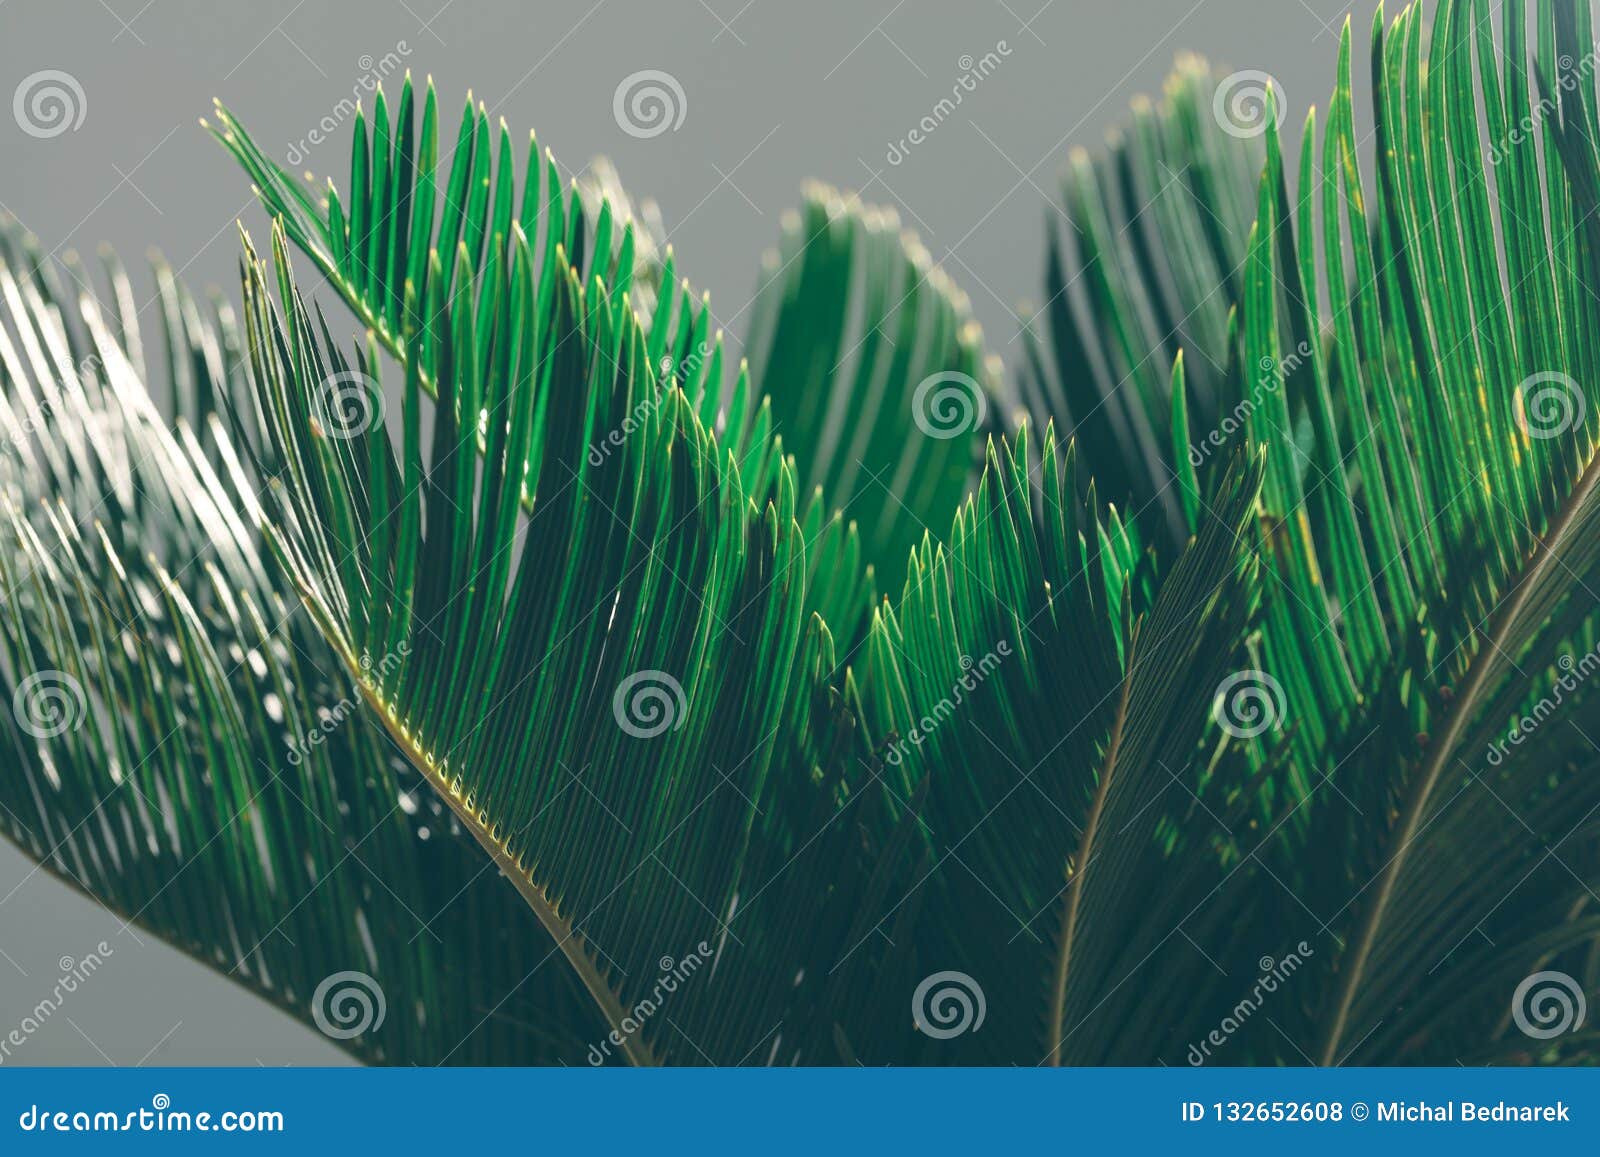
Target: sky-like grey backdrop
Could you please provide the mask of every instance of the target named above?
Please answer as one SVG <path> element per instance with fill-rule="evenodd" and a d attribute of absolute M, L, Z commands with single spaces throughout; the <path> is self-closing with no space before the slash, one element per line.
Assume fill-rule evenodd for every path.
<path fill-rule="evenodd" d="M 1068 149 L 1097 146 L 1139 93 L 1157 93 L 1177 51 L 1196 50 L 1217 64 L 1272 73 L 1288 96 L 1291 141 L 1310 104 L 1326 107 L 1345 4 L 1334 0 L 742 0 L 270 0 L 0 0 L 0 98 L 10 99 L 24 78 L 48 68 L 68 73 L 82 90 L 74 128 L 44 139 L 26 134 L 13 116 L 0 115 L 0 203 L 57 252 L 112 242 L 130 263 L 153 245 L 194 285 L 235 290 L 238 218 L 260 235 L 264 220 L 235 164 L 196 123 L 217 95 L 281 161 L 346 179 L 349 123 L 318 145 L 311 133 L 370 77 L 403 68 L 434 77 L 449 126 L 468 89 L 519 133 L 534 127 L 570 174 L 599 153 L 611 157 L 631 193 L 656 199 L 681 263 L 737 338 L 761 253 L 777 241 L 780 217 L 810 176 L 895 208 L 970 296 L 994 352 L 1013 365 L 1018 305 L 1040 296 L 1044 226 Z M 105 966 L 8 1064 L 344 1064 L 332 1044 L 144 934 L 42 874 L 8 844 L 0 844 L 0 1035 L 12 1028 L 55 984 L 60 957 L 81 958 L 103 939 L 114 949 Z M 622 78 L 646 68 L 671 73 L 683 91 L 678 127 L 646 139 L 623 132 L 612 108 Z M 992 51 L 999 61 L 921 144 L 892 150 L 976 62 Z M 1362 60 L 1371 5 L 1351 9 Z"/>

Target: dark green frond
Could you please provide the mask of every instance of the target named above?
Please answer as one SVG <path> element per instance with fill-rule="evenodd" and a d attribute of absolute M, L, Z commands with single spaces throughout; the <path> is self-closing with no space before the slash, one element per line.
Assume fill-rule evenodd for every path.
<path fill-rule="evenodd" d="M 847 862 L 833 847 L 850 826 L 802 848 L 846 790 L 806 758 L 810 735 L 796 735 L 833 661 L 829 628 L 807 608 L 808 561 L 787 464 L 771 497 L 751 493 L 734 454 L 720 447 L 680 388 L 660 381 L 635 312 L 597 277 L 584 286 L 558 249 L 551 288 L 541 284 L 529 240 L 513 225 L 505 283 L 479 330 L 468 251 L 458 245 L 454 280 L 432 269 L 427 307 L 405 315 L 430 319 L 432 337 L 404 333 L 403 349 L 428 349 L 426 366 L 408 361 L 400 411 L 341 428 L 323 411 L 330 382 L 358 381 L 366 402 L 377 405 L 376 360 L 347 363 L 313 323 L 291 282 L 282 235 L 275 232 L 276 294 L 253 256 L 246 261 L 246 325 L 262 424 L 252 443 L 269 480 L 262 519 L 315 619 L 391 736 L 517 885 L 616 1033 L 615 1056 L 735 1063 L 762 1047 L 811 1056 L 817 1030 L 803 1020 L 777 1036 L 772 1031 L 825 977 L 805 960 L 827 951 L 832 888 L 815 877 Z M 706 971 L 674 993 L 670 1020 L 637 1016 L 667 958 L 703 962 Z M 419 444 L 423 372 L 440 386 L 430 450 Z M 785 857 L 803 852 L 812 877 L 786 872 Z M 480 379 L 472 351 L 492 350 L 491 373 Z"/>
<path fill-rule="evenodd" d="M 811 186 L 797 215 L 785 220 L 782 247 L 767 256 L 746 345 L 755 384 L 771 400 L 774 425 L 796 462 L 805 492 L 816 488 L 858 524 L 880 583 L 891 589 L 899 583 L 906 554 L 926 532 L 946 526 L 976 472 L 983 435 L 1000 417 L 992 413 L 1000 374 L 997 360 L 985 354 L 967 299 L 891 212 L 874 209 L 824 186 Z"/>
<path fill-rule="evenodd" d="M 1170 373 L 1179 352 L 1186 353 L 1189 429 L 1201 433 L 1219 426 L 1233 349 L 1229 317 L 1243 290 L 1243 260 L 1262 160 L 1262 145 L 1254 134 L 1226 131 L 1230 122 L 1215 111 L 1226 104 L 1232 86 L 1198 57 L 1181 56 L 1159 102 L 1135 100 L 1131 125 L 1112 134 L 1103 153 L 1073 152 L 1063 179 L 1063 205 L 1050 215 L 1044 303 L 1023 322 L 1022 395 L 1034 414 L 1053 419 L 1077 443 L 1083 480 L 1093 476 L 1103 497 L 1126 506 L 1156 542 L 1181 545 L 1189 526 L 1172 471 L 1190 455 L 1187 443 L 1173 454 Z M 1206 447 L 1204 456 L 1225 464 L 1236 447 Z"/>
<path fill-rule="evenodd" d="M 1039 481 L 1030 482 L 1030 443 L 1025 426 L 1016 444 L 994 445 L 976 496 L 960 508 L 947 547 L 926 541 L 914 557 L 904 594 L 876 614 L 861 668 L 865 716 L 893 811 L 909 814 L 917 796 L 915 843 L 924 863 L 908 870 L 907 895 L 919 914 L 890 938 L 913 940 L 915 976 L 949 968 L 970 974 L 987 992 L 1008 994 L 991 1005 L 984 1031 L 960 1042 L 917 1042 L 907 1025 L 893 1044 L 932 1062 L 1109 1063 L 1139 1057 L 1152 1038 L 1121 1028 L 1137 1016 L 1152 1033 L 1181 1033 L 1195 994 L 1148 979 L 1119 997 L 1116 981 L 1167 943 L 1165 918 L 1203 894 L 1224 871 L 1216 838 L 1176 837 L 1172 823 L 1206 796 L 1225 813 L 1238 786 L 1209 782 L 1197 757 L 1213 694 L 1239 641 L 1251 604 L 1242 536 L 1259 476 L 1253 468 L 1234 472 L 1216 509 L 1151 602 L 1137 577 L 1146 560 L 1119 547 L 1114 527 L 1095 519 L 1070 484 L 1071 454 L 1058 462 L 1053 431 L 1047 431 Z M 1015 1000 L 1011 994 L 1043 992 L 1039 1002 Z"/>
<path fill-rule="evenodd" d="M 1491 766 L 1483 744 L 1547 689 L 1590 637 L 1600 539 L 1595 522 L 1600 361 L 1596 361 L 1597 177 L 1592 90 L 1564 75 L 1592 41 L 1587 5 L 1540 4 L 1536 62 L 1569 97 L 1540 113 L 1521 58 L 1524 5 L 1504 5 L 1504 51 L 1495 47 L 1487 4 L 1442 1 L 1427 31 L 1418 5 L 1373 28 L 1377 174 L 1362 173 L 1352 98 L 1349 26 L 1342 37 L 1337 85 L 1321 135 L 1307 134 L 1293 209 L 1273 130 L 1249 252 L 1242 317 L 1242 397 L 1251 402 L 1250 436 L 1269 450 L 1262 504 L 1274 579 L 1265 589 L 1262 660 L 1287 691 L 1287 743 L 1300 769 L 1333 777 L 1308 805 L 1307 843 L 1294 849 L 1291 882 L 1310 907 L 1343 930 L 1316 1017 L 1320 1060 L 1454 1058 L 1504 1006 L 1505 991 L 1454 981 L 1485 969 L 1525 976 L 1546 953 L 1593 936 L 1578 923 L 1557 934 L 1552 911 L 1582 901 L 1596 872 L 1585 818 L 1600 801 L 1592 752 L 1553 764 L 1519 751 Z M 1493 832 L 1473 853 L 1494 865 L 1499 887 L 1477 886 L 1443 868 L 1467 835 Z M 1407 1005 L 1420 1000 L 1432 1009 L 1425 1035 L 1401 1035 Z M 1543 155 L 1516 126 L 1526 117 L 1541 125 Z M 1326 306 L 1318 307 L 1318 247 L 1330 277 Z"/>
<path fill-rule="evenodd" d="M 6 702 L 0 820 L 5 835 L 43 867 L 112 909 L 138 933 L 154 933 L 372 1062 L 534 1063 L 579 1055 L 606 1032 L 565 970 L 542 967 L 555 944 L 363 711 L 356 691 L 310 625 L 223 476 L 234 452 L 211 404 L 242 388 L 230 314 L 207 317 L 165 267 L 159 267 L 170 387 L 183 417 L 171 431 L 143 386 L 145 356 L 128 283 L 111 257 L 114 310 L 107 315 L 87 293 L 67 298 L 29 243 L 9 231 L 0 264 L 0 469 L 8 496 L 0 513 L 0 686 Z M 347 1032 L 362 997 L 386 1010 L 361 1033 Z M 521 1014 L 531 1005 L 551 1010 L 537 1021 Z"/>

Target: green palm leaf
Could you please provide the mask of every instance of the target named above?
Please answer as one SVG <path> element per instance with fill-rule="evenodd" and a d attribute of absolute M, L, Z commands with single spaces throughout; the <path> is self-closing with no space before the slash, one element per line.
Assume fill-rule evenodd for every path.
<path fill-rule="evenodd" d="M 1590 580 L 1596 562 L 1593 351 L 1596 164 L 1591 91 L 1565 75 L 1592 38 L 1586 6 L 1540 4 L 1537 67 L 1570 97 L 1541 110 L 1522 59 L 1524 6 L 1505 6 L 1504 53 L 1493 45 L 1487 5 L 1440 3 L 1426 37 L 1419 6 L 1373 29 L 1377 181 L 1362 177 L 1351 90 L 1349 26 L 1341 41 L 1337 87 L 1320 137 L 1309 121 L 1292 208 L 1273 125 L 1247 258 L 1233 399 L 1268 458 L 1261 507 L 1268 575 L 1260 617 L 1260 664 L 1283 688 L 1287 727 L 1249 755 L 1295 768 L 1280 815 L 1294 815 L 1266 854 L 1296 897 L 1292 917 L 1329 934 L 1324 985 L 1289 1031 L 1317 1061 L 1447 1058 L 1526 1046 L 1485 1040 L 1484 1024 L 1501 1024 L 1508 990 L 1554 952 L 1592 940 L 1593 929 L 1574 919 L 1594 870 L 1585 838 L 1597 795 L 1593 755 L 1550 736 L 1492 767 L 1487 743 L 1562 673 L 1555 659 L 1592 643 Z M 1497 866 L 1489 879 L 1468 882 L 1461 855 L 1471 837 L 1474 861 Z M 1542 125 L 1543 155 L 1514 126 L 1525 116 Z M 1566 421 L 1540 427 L 1548 403 L 1566 402 Z M 1326 308 L 1318 304 L 1318 256 L 1330 271 Z M 1481 140 L 1509 150 L 1500 165 L 1489 164 Z"/>
<path fill-rule="evenodd" d="M 468 99 L 446 180 L 439 165 L 438 115 L 431 81 L 423 98 L 420 131 L 413 131 L 414 90 L 408 76 L 392 123 L 381 88 L 376 96 L 370 147 L 364 114 L 357 110 L 349 191 L 343 199 L 331 182 L 320 200 L 261 151 L 233 115 L 219 104 L 215 136 L 244 166 L 265 206 L 392 355 L 405 360 L 404 294 L 407 283 L 425 304 L 431 275 L 428 253 L 450 254 L 463 243 L 471 270 L 486 270 L 485 255 L 502 252 L 514 220 L 530 241 L 540 286 L 550 287 L 558 247 L 584 280 L 599 275 L 614 296 L 627 297 L 644 322 L 652 363 L 669 365 L 707 427 L 737 451 L 749 430 L 775 432 L 796 460 L 802 496 L 821 492 L 863 529 L 866 561 L 896 581 L 906 552 L 928 525 L 942 525 L 953 512 L 979 462 L 984 420 L 1000 376 L 963 294 L 891 214 L 813 185 L 763 270 L 745 344 L 756 370 L 740 365 L 731 387 L 725 387 L 722 342 L 708 303 L 677 277 L 674 252 L 636 224 L 611 166 L 601 161 L 563 197 L 557 161 L 530 137 L 520 209 L 514 214 L 516 172 L 509 132 L 501 123 L 493 167 L 489 118 Z M 504 282 L 476 282 L 480 333 Z M 750 485 L 771 464 L 739 453 Z M 447 281 L 456 274 L 453 257 L 441 264 Z M 421 384 L 434 393 L 424 357 Z M 479 349 L 479 375 L 487 374 L 486 350 Z"/>
<path fill-rule="evenodd" d="M 635 1062 L 669 1048 L 680 1059 L 736 1063 L 765 1043 L 800 1052 L 808 1025 L 774 1036 L 792 1004 L 808 1000 L 805 959 L 826 950 L 833 889 L 781 868 L 838 799 L 837 775 L 810 768 L 808 735 L 793 732 L 833 664 L 829 629 L 808 607 L 812 582 L 790 467 L 760 442 L 746 452 L 777 465 L 776 478 L 752 495 L 738 460 L 714 441 L 681 389 L 658 374 L 636 314 L 597 277 L 584 288 L 558 250 L 555 291 L 539 288 L 529 241 L 513 226 L 504 284 L 480 338 L 465 246 L 452 282 L 434 265 L 425 309 L 409 300 L 406 316 L 429 321 L 432 337 L 404 334 L 406 350 L 428 349 L 427 369 L 410 359 L 399 418 L 343 430 L 324 407 L 329 383 L 356 380 L 375 391 L 375 360 L 347 363 L 315 328 L 291 282 L 281 234 L 274 235 L 280 306 L 253 256 L 246 262 L 246 323 L 261 426 L 249 436 L 269 487 L 258 511 L 318 624 L 394 740 L 516 885 Z M 704 958 L 710 975 L 673 996 L 671 1017 L 636 1029 L 624 1026 L 660 971 L 660 959 Z M 441 387 L 429 453 L 420 447 L 423 372 Z M 849 826 L 806 851 L 813 872 L 849 859 L 826 855 Z M 473 351 L 491 350 L 492 372 L 480 381 Z M 619 445 L 607 437 L 631 417 L 637 424 Z M 532 515 L 519 523 L 517 493 L 528 497 Z M 770 894 L 756 907 L 739 901 L 756 890 Z"/>
<path fill-rule="evenodd" d="M 860 673 L 865 720 L 894 812 L 913 812 L 919 833 L 904 882 L 911 909 L 889 939 L 913 943 L 919 969 L 958 968 L 992 993 L 1045 992 L 1045 1004 L 1008 999 L 958 1048 L 931 1041 L 915 1052 L 925 1060 L 1054 1063 L 1138 1057 L 1150 1038 L 1125 1032 L 1129 1020 L 1161 1024 L 1175 1033 L 1194 1012 L 1196 993 L 1175 987 L 1159 1002 L 1150 983 L 1122 993 L 1117 981 L 1168 944 L 1171 934 L 1159 918 L 1214 886 L 1224 862 L 1212 841 L 1173 840 L 1171 823 L 1196 804 L 1229 811 L 1238 787 L 1195 773 L 1193 758 L 1208 721 L 1211 694 L 1239 643 L 1251 603 L 1241 536 L 1259 479 L 1243 467 L 1229 477 L 1218 506 L 1152 601 L 1136 575 L 1151 563 L 1072 493 L 1070 453 L 1060 462 L 1053 433 L 1047 429 L 1035 504 L 1025 427 L 1016 446 L 995 447 L 977 493 L 957 514 L 949 547 L 923 542 L 900 599 L 875 615 Z M 902 1028 L 898 1049 L 916 1039 Z"/>
<path fill-rule="evenodd" d="M 151 931 L 368 1060 L 379 1062 L 530 1063 L 579 1056 L 606 1032 L 565 970 L 541 967 L 555 945 L 371 722 L 254 529 L 242 520 L 224 474 L 235 455 L 211 405 L 243 388 L 238 337 L 226 307 L 209 320 L 166 268 L 159 266 L 170 388 L 182 417 L 171 431 L 144 386 L 146 360 L 128 280 L 108 257 L 115 311 L 106 315 L 89 295 L 66 298 L 30 241 L 8 226 L 0 266 L 0 421 L 7 437 L 0 464 L 8 494 L 51 495 L 50 502 L 4 503 L 0 671 L 8 704 L 4 742 L 11 770 L 0 779 L 0 830 L 45 869 L 109 907 L 133 929 Z"/>
<path fill-rule="evenodd" d="M 1131 125 L 1113 132 L 1101 154 L 1074 150 L 1063 178 L 1063 205 L 1049 215 L 1044 303 L 1023 322 L 1022 396 L 1034 414 L 1050 417 L 1078 440 L 1081 471 L 1098 482 L 1102 495 L 1136 513 L 1156 542 L 1179 545 L 1193 524 L 1198 502 L 1181 481 L 1191 459 L 1189 444 L 1173 441 L 1174 406 L 1188 406 L 1183 422 L 1200 431 L 1218 428 L 1233 354 L 1232 313 L 1242 293 L 1244 256 L 1263 159 L 1261 141 L 1215 113 L 1231 85 L 1197 56 L 1181 56 L 1158 102 L 1135 100 Z M 1187 392 L 1172 389 L 1168 371 L 1185 350 Z M 1204 444 L 1202 460 L 1227 462 L 1230 450 Z"/>
<path fill-rule="evenodd" d="M 954 513 L 973 475 L 999 380 L 998 361 L 983 353 L 982 336 L 964 295 L 935 264 L 914 234 L 904 233 L 893 213 L 869 208 L 826 187 L 810 187 L 800 212 L 786 223 L 781 247 L 767 257 L 746 341 L 756 386 L 771 400 L 774 425 L 800 468 L 804 490 L 818 489 L 858 523 L 880 582 L 891 588 L 900 581 L 907 553 L 932 526 L 942 528 Z"/>

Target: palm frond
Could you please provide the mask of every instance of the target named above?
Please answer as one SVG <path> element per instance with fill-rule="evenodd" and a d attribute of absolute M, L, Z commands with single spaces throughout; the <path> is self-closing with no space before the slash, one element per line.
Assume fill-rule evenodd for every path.
<path fill-rule="evenodd" d="M 249 438 L 268 487 L 257 511 L 316 621 L 392 737 L 518 887 L 635 1062 L 670 1055 L 735 1063 L 760 1047 L 801 1052 L 808 1026 L 773 1032 L 820 977 L 804 961 L 828 949 L 833 889 L 778 867 L 802 849 L 814 874 L 850 862 L 833 848 L 851 829 L 800 848 L 847 791 L 835 773 L 810 765 L 808 735 L 791 732 L 823 690 L 813 680 L 834 666 L 829 628 L 808 606 L 812 578 L 789 465 L 781 460 L 772 498 L 750 493 L 736 456 L 718 445 L 681 389 L 658 373 L 637 315 L 596 276 L 584 287 L 558 249 L 552 289 L 540 287 L 529 240 L 513 225 L 505 281 L 479 331 L 467 247 L 458 246 L 453 280 L 432 268 L 426 306 L 408 299 L 406 316 L 430 322 L 430 338 L 409 331 L 401 416 L 341 430 L 320 406 L 328 382 L 356 380 L 377 391 L 375 350 L 349 364 L 313 323 L 291 280 L 283 232 L 274 232 L 278 300 L 254 254 L 246 260 L 246 324 L 260 426 Z M 708 973 L 673 996 L 671 1017 L 631 1028 L 664 959 L 703 959 Z M 420 443 L 423 373 L 441 387 L 429 452 Z M 491 351 L 490 373 L 478 378 L 478 349 Z M 530 499 L 531 517 L 519 519 L 518 491 Z"/>
<path fill-rule="evenodd" d="M 1047 217 L 1048 241 L 1043 304 L 1023 321 L 1022 397 L 1033 414 L 1051 419 L 1077 443 L 1083 477 L 1096 479 L 1102 497 L 1121 505 L 1168 549 L 1184 542 L 1197 504 L 1174 481 L 1188 461 L 1189 446 L 1173 444 L 1173 406 L 1188 403 L 1187 422 L 1200 431 L 1217 428 L 1234 348 L 1231 316 L 1242 294 L 1244 253 L 1264 154 L 1261 141 L 1215 112 L 1234 92 L 1234 85 L 1195 55 L 1180 56 L 1158 102 L 1135 99 L 1131 124 L 1112 132 L 1102 153 L 1073 150 L 1064 175 L 1062 204 Z M 1187 393 L 1172 390 L 1168 371 L 1185 351 Z"/>
<path fill-rule="evenodd" d="M 113 910 L 134 934 L 152 932 L 372 1062 L 533 1063 L 580 1056 L 606 1032 L 565 970 L 541 967 L 555 946 L 444 808 L 367 717 L 255 529 L 238 516 L 224 465 L 236 456 L 212 406 L 241 389 L 239 339 L 226 306 L 209 319 L 164 265 L 157 267 L 170 395 L 182 417 L 171 427 L 145 388 L 146 358 L 130 283 L 108 255 L 114 311 L 106 313 L 85 287 L 69 298 L 29 240 L 8 225 L 0 265 L 0 470 L 5 474 L 0 672 L 9 773 L 0 778 L 0 830 L 44 868 Z M 18 505 L 10 493 L 51 498 Z"/>
<path fill-rule="evenodd" d="M 1249 619 L 1251 577 L 1241 538 L 1260 475 L 1240 464 L 1210 518 L 1151 600 L 1136 576 L 1151 560 L 1098 518 L 1073 490 L 1071 451 L 1060 461 L 1053 430 L 1047 430 L 1037 480 L 1031 480 L 1026 426 L 1016 444 L 994 447 L 976 494 L 957 512 L 948 547 L 925 541 L 916 554 L 901 599 L 876 613 L 861 666 L 862 712 L 894 814 L 913 814 L 922 863 L 905 873 L 916 915 L 888 935 L 914 943 L 917 969 L 956 969 L 1007 1000 L 995 1003 L 984 1029 L 956 1045 L 929 1040 L 916 1052 L 926 1060 L 1053 1063 L 1137 1057 L 1151 1038 L 1126 1031 L 1130 1020 L 1177 1033 L 1194 1013 L 1194 991 L 1157 1010 L 1148 985 L 1122 994 L 1116 981 L 1171 939 L 1149 910 L 1168 913 L 1212 887 L 1224 866 L 1213 840 L 1174 839 L 1172 822 L 1197 805 L 1227 811 L 1237 790 L 1196 772 L 1193 757 L 1208 723 L 1211 695 Z M 1014 994 L 1044 991 L 1044 1001 L 1016 1000 Z M 913 1047 L 909 1029 L 902 1029 L 898 1049 Z"/>
<path fill-rule="evenodd" d="M 558 248 L 584 282 L 598 275 L 615 297 L 628 297 L 645 331 L 651 360 L 682 385 L 705 426 L 739 456 L 752 491 L 772 482 L 772 461 L 747 452 L 773 432 L 773 454 L 790 453 L 808 504 L 818 492 L 861 527 L 864 559 L 895 582 L 907 551 L 925 528 L 946 522 L 980 463 L 981 437 L 1000 374 L 962 293 L 891 213 L 813 185 L 764 267 L 745 343 L 756 369 L 741 364 L 727 383 L 722 336 L 708 302 L 678 276 L 674 251 L 634 220 L 631 204 L 607 161 L 595 162 L 563 197 L 559 164 L 530 137 L 520 209 L 513 217 L 517 173 L 509 133 L 502 122 L 492 168 L 489 117 L 468 99 L 446 181 L 439 166 L 438 114 L 431 81 L 423 98 L 420 133 L 413 130 L 414 91 L 408 75 L 392 123 L 381 88 L 375 99 L 370 146 L 364 114 L 357 111 L 349 188 L 343 199 L 331 181 L 320 199 L 263 153 L 235 117 L 219 103 L 214 134 L 248 172 L 264 206 L 317 265 L 388 352 L 405 361 L 404 286 L 427 302 L 430 252 L 451 255 L 463 243 L 473 272 L 491 269 L 516 223 L 529 240 L 540 285 L 549 286 Z M 480 333 L 505 283 L 476 281 Z M 447 281 L 457 273 L 453 257 L 441 263 Z M 435 393 L 423 357 L 422 387 Z M 868 596 L 850 618 L 866 613 Z M 489 368 L 480 350 L 480 377 Z"/>
<path fill-rule="evenodd" d="M 780 248 L 767 256 L 746 342 L 756 387 L 770 399 L 774 425 L 801 472 L 803 492 L 818 490 L 858 524 L 880 584 L 893 590 L 903 576 L 904 559 L 929 528 L 947 525 L 976 473 L 984 431 L 997 425 L 998 361 L 982 351 L 982 336 L 965 297 L 891 211 L 874 209 L 824 186 L 811 186 L 798 213 L 786 222 Z"/>
<path fill-rule="evenodd" d="M 1539 4 L 1537 66 L 1562 95 L 1543 117 L 1522 58 L 1524 5 L 1504 6 L 1504 51 L 1494 46 L 1487 4 L 1439 3 L 1429 31 L 1417 5 L 1372 32 L 1378 169 L 1375 185 L 1362 177 L 1352 98 L 1349 24 L 1341 40 L 1337 85 L 1322 134 L 1306 133 L 1293 216 L 1274 129 L 1267 126 L 1268 158 L 1248 254 L 1238 361 L 1252 438 L 1269 449 L 1261 512 L 1270 567 L 1261 616 L 1261 661 L 1285 690 L 1287 729 L 1277 737 L 1307 776 L 1305 842 L 1289 839 L 1294 890 L 1337 934 L 1327 989 L 1312 1005 L 1320 1061 L 1444 1056 L 1497 1019 L 1507 992 L 1456 979 L 1525 976 L 1548 953 L 1593 939 L 1593 930 L 1555 915 L 1580 904 L 1596 871 L 1588 833 L 1600 794 L 1593 756 L 1560 743 L 1562 765 L 1535 758 L 1543 743 L 1491 767 L 1480 744 L 1560 676 L 1559 652 L 1590 641 L 1596 562 L 1596 364 L 1597 180 L 1592 89 L 1569 73 L 1593 39 L 1586 5 Z M 1440 870 L 1472 833 L 1495 882 Z M 1326 312 L 1317 305 L 1318 242 L 1329 274 Z M 1543 150 L 1514 128 L 1525 116 L 1542 125 Z M 1426 1030 L 1406 1013 L 1411 1004 L 1430 1008 Z M 1482 141 L 1508 153 L 1492 166 Z"/>

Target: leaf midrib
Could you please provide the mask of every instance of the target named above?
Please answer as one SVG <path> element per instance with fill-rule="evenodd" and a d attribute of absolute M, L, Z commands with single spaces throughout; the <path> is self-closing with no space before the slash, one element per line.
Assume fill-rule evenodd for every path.
<path fill-rule="evenodd" d="M 1494 662 L 1544 573 L 1558 562 L 1557 549 L 1600 482 L 1600 455 L 1592 455 L 1569 496 L 1565 499 L 1546 534 L 1535 539 L 1528 562 L 1514 580 L 1513 593 L 1495 616 L 1494 624 L 1472 661 L 1460 691 L 1456 694 L 1447 713 L 1444 727 L 1430 743 L 1427 758 L 1417 777 L 1391 844 L 1392 851 L 1383 869 L 1379 887 L 1365 913 L 1348 969 L 1340 986 L 1338 1002 L 1317 1064 L 1334 1065 L 1348 1024 L 1353 1003 L 1410 847 L 1421 830 L 1423 813 L 1463 728 L 1471 721 L 1487 683 Z"/>
<path fill-rule="evenodd" d="M 341 654 L 347 668 L 355 678 L 356 688 L 377 716 L 391 738 L 517 890 L 590 993 L 607 1024 L 620 1040 L 620 1048 L 631 1064 L 638 1066 L 655 1066 L 660 1063 L 647 1043 L 622 1028 L 628 1014 L 619 995 L 610 985 L 594 960 L 585 950 L 576 928 L 559 912 L 542 887 L 526 872 L 504 842 L 496 838 L 454 786 L 444 779 L 433 760 L 420 747 L 402 721 L 361 674 L 360 664 Z"/>
<path fill-rule="evenodd" d="M 1125 674 L 1104 762 L 1076 857 L 1077 868 L 1070 882 L 1052 985 L 1049 1020 L 1050 1044 L 1047 1059 L 1051 1066 L 1060 1066 L 1065 1010 L 1065 998 L 1084 882 L 1111 784 L 1116 773 L 1129 705 L 1138 643 L 1136 638 L 1130 648 L 1129 668 Z"/>

